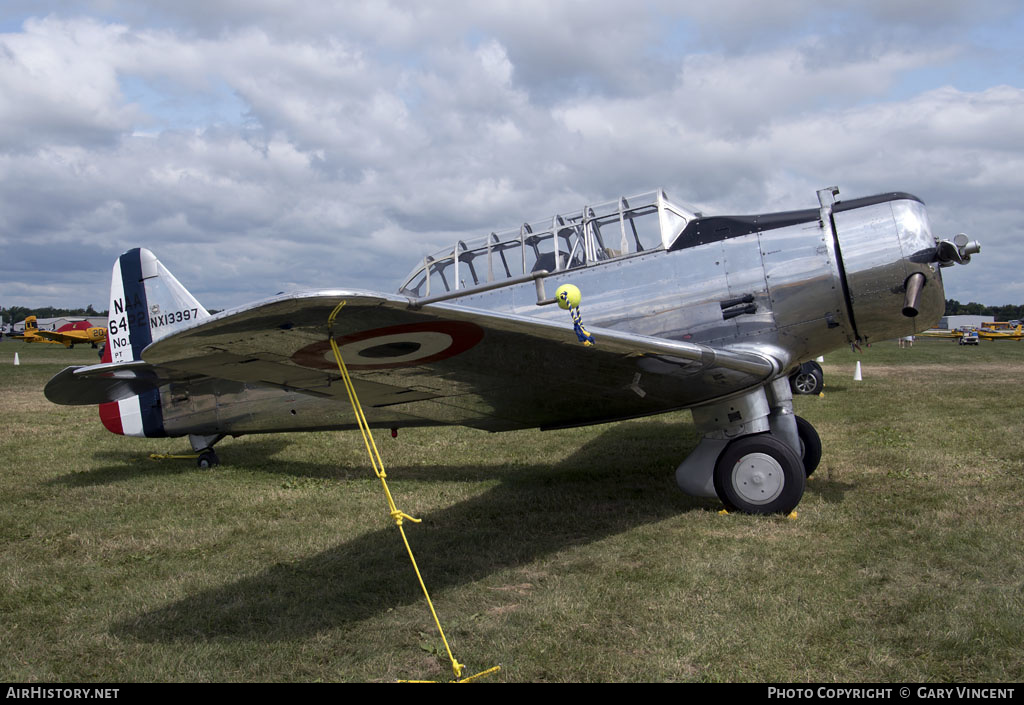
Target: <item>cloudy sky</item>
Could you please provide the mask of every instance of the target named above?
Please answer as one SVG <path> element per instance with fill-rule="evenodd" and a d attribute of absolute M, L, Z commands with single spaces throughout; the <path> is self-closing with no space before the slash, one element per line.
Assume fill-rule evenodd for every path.
<path fill-rule="evenodd" d="M 663 186 L 671 197 L 710 213 L 741 213 L 814 207 L 816 189 L 837 184 L 845 198 L 901 189 L 925 200 L 936 234 L 966 232 L 984 249 L 970 266 L 946 270 L 947 297 L 993 304 L 1024 304 L 1024 12 L 1016 0 L 686 1 L 536 0 L 381 0 L 297 3 L 274 0 L 5 0 L 0 7 L 0 305 L 106 306 L 112 262 L 126 248 L 148 246 L 208 308 L 227 308 L 290 289 L 348 287 L 392 291 L 420 257 L 448 242 Z"/>

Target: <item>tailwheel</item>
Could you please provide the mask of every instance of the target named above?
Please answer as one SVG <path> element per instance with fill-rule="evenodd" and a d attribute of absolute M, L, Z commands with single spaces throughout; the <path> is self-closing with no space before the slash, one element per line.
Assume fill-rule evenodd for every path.
<path fill-rule="evenodd" d="M 801 417 L 795 415 L 798 436 L 800 443 L 800 455 L 804 468 L 806 476 L 810 476 L 819 465 L 822 453 L 822 446 L 820 437 L 812 425 Z"/>
<path fill-rule="evenodd" d="M 212 449 L 208 449 L 199 454 L 197 462 L 198 467 L 204 469 L 208 469 L 219 465 L 219 459 L 216 453 Z"/>
<path fill-rule="evenodd" d="M 804 492 L 806 480 L 804 464 L 794 451 L 784 443 L 767 434 L 755 434 L 736 439 L 727 446 L 716 462 L 713 479 L 716 492 L 728 509 L 753 514 L 789 513 L 797 506 Z"/>

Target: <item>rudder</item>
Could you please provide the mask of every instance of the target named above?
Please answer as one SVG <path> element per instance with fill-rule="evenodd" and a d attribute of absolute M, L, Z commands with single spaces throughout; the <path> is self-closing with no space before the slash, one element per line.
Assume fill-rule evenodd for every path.
<path fill-rule="evenodd" d="M 121 255 L 115 263 L 112 278 L 108 319 L 108 347 L 112 362 L 125 362 L 142 359 L 141 352 L 152 343 L 211 315 L 157 259 L 149 249 L 135 248 Z"/>
<path fill-rule="evenodd" d="M 107 342 L 102 362 L 125 363 L 142 359 L 142 351 L 152 343 L 211 315 L 157 259 L 149 249 L 136 248 L 123 253 L 114 264 L 111 284 Z M 105 427 L 113 433 L 132 436 L 165 437 L 159 390 L 155 388 L 129 398 L 100 404 L 100 417 Z"/>

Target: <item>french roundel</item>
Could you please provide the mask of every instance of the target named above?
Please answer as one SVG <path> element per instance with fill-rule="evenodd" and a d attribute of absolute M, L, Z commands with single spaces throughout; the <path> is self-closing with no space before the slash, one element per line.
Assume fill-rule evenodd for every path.
<path fill-rule="evenodd" d="M 483 330 L 475 324 L 455 321 L 437 321 L 398 325 L 370 330 L 336 338 L 343 360 L 350 370 L 367 370 L 409 367 L 434 362 L 455 356 L 475 346 L 483 338 Z M 337 365 L 334 358 L 329 339 L 306 346 L 292 355 L 292 361 L 301 366 L 320 369 L 336 369 Z"/>

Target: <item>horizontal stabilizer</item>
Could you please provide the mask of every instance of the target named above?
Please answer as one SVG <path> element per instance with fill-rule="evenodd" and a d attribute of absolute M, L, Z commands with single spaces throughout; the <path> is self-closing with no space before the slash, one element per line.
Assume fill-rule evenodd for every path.
<path fill-rule="evenodd" d="M 153 367 L 140 361 L 135 362 L 106 364 L 83 367 L 68 367 L 53 377 L 45 386 L 44 393 L 47 399 L 54 403 L 65 405 L 91 405 L 123 400 L 157 388 L 168 381 L 165 377 L 161 377 Z"/>

